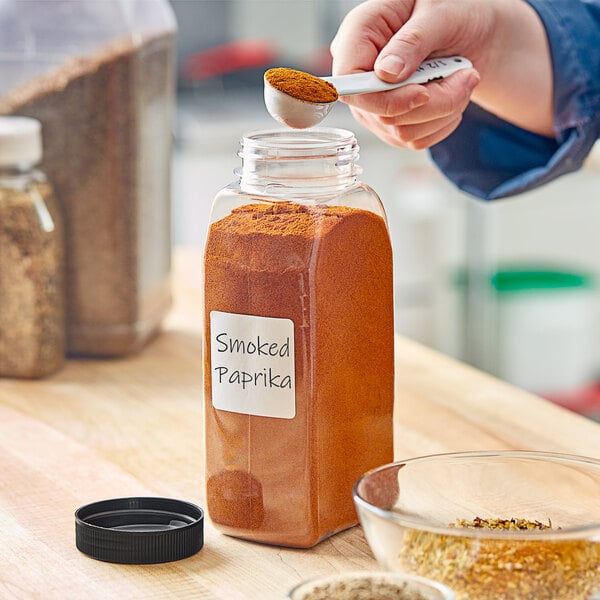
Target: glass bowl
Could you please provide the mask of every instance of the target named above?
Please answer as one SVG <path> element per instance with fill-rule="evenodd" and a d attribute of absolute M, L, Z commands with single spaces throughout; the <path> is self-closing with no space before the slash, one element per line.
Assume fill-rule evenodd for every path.
<path fill-rule="evenodd" d="M 442 584 L 418 576 L 387 571 L 358 571 L 331 575 L 313 579 L 303 582 L 296 586 L 288 593 L 287 600 L 354 600 L 358 599 L 383 600 L 455 600 L 453 592 Z"/>
<path fill-rule="evenodd" d="M 370 546 L 378 562 L 384 569 L 415 574 L 443 582 L 454 591 L 458 600 L 600 600 L 600 461 L 590 458 L 548 453 L 526 452 L 470 452 L 426 456 L 389 464 L 367 472 L 355 483 L 353 495 L 359 518 Z"/>

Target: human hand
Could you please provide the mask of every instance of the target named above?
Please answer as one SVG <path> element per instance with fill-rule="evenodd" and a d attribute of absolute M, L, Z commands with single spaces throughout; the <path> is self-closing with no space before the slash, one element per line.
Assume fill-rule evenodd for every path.
<path fill-rule="evenodd" d="M 430 147 L 445 138 L 457 128 L 475 87 L 480 81 L 479 68 L 485 68 L 493 54 L 493 31 L 495 23 L 494 0 L 367 0 L 348 13 L 331 45 L 334 75 L 372 70 L 383 80 L 393 82 L 406 79 L 426 57 L 460 54 L 470 59 L 476 68 L 462 70 L 443 80 L 431 82 L 426 85 L 412 85 L 390 91 L 340 98 L 350 106 L 355 118 L 382 139 L 392 145 L 420 149 Z"/>

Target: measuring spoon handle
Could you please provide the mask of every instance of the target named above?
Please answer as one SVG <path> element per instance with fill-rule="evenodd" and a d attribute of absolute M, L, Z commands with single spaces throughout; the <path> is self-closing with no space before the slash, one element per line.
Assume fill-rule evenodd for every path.
<path fill-rule="evenodd" d="M 471 68 L 473 64 L 467 58 L 460 56 L 452 56 L 429 59 L 421 63 L 415 72 L 409 77 L 403 81 L 394 83 L 385 82 L 378 78 L 374 71 L 335 76 L 321 77 L 325 80 L 333 84 L 340 96 L 369 93 L 390 90 L 412 84 L 423 84 L 435 80 L 444 78 L 462 69 Z"/>

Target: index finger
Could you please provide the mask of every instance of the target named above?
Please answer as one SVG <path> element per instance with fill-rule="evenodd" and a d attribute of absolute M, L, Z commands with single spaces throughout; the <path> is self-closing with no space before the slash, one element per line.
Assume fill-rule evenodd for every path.
<path fill-rule="evenodd" d="M 381 117 L 389 117 L 404 114 L 429 102 L 431 95 L 426 86 L 417 84 L 412 84 L 405 87 L 386 91 L 339 97 L 340 100 L 349 105 Z"/>

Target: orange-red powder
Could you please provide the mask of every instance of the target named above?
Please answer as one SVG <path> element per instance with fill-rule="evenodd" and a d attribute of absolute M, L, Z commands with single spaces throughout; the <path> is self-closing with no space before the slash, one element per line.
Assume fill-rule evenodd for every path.
<path fill-rule="evenodd" d="M 392 434 L 393 389 L 393 318 L 392 253 L 385 221 L 367 210 L 336 206 L 309 206 L 286 202 L 249 204 L 236 209 L 210 226 L 205 252 L 205 338 L 210 341 L 210 312 L 215 311 L 291 319 L 294 324 L 296 417 L 290 419 L 256 416 L 215 409 L 212 404 L 210 343 L 205 344 L 205 390 L 207 506 L 214 524 L 225 533 L 266 543 L 296 547 L 309 547 L 331 534 L 357 523 L 351 492 L 355 480 L 367 470 L 393 459 Z"/>
<path fill-rule="evenodd" d="M 333 84 L 325 80 L 311 74 L 305 72 L 283 67 L 276 67 L 268 70 L 265 74 L 265 78 L 269 84 L 280 91 L 293 97 L 307 102 L 320 103 L 328 103 L 336 101 L 338 98 L 337 90 Z"/>

